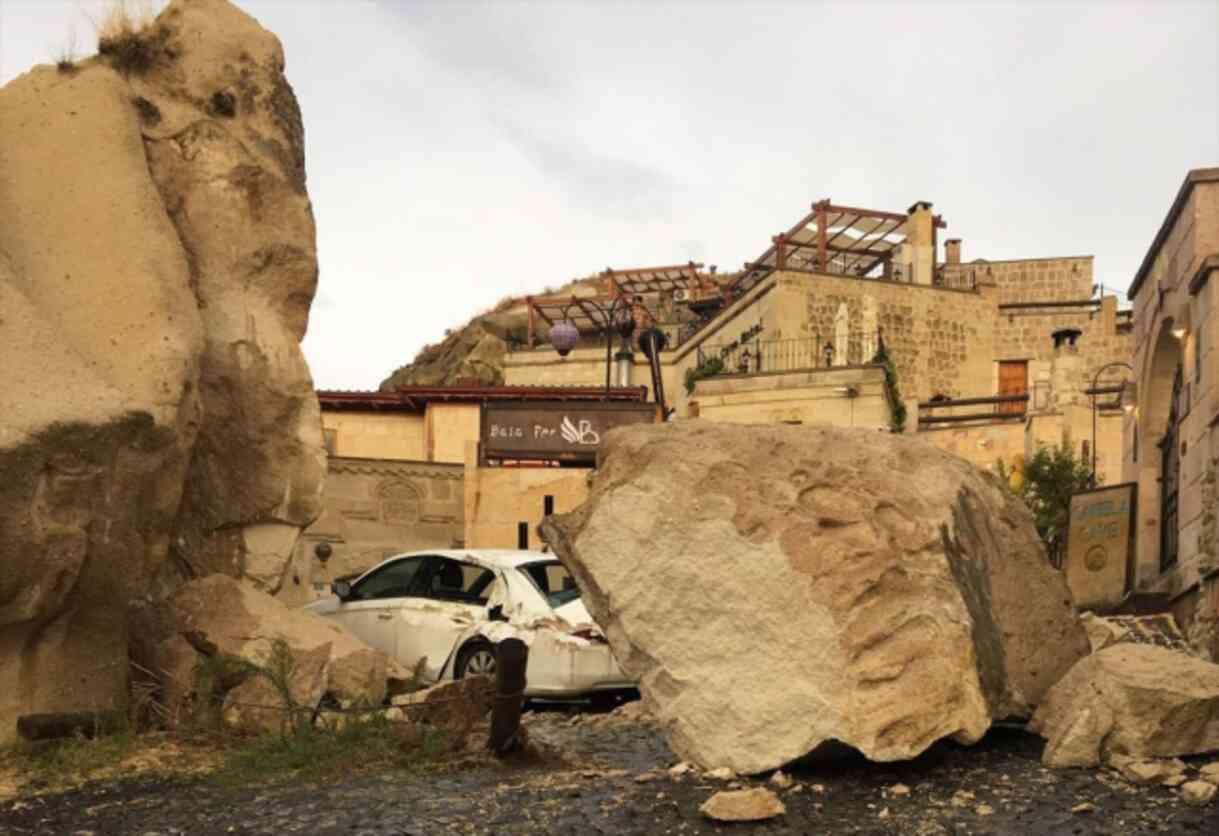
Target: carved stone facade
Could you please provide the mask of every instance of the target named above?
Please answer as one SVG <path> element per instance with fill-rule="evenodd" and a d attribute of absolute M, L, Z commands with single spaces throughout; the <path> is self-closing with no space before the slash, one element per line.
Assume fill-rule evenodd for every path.
<path fill-rule="evenodd" d="M 401 552 L 431 548 L 446 549 L 464 545 L 464 508 L 463 465 L 383 459 L 330 458 L 323 515 L 303 533 L 280 595 L 291 603 L 303 603 L 326 591 L 333 579 L 366 570 L 384 558 Z M 330 548 L 326 561 L 320 560 L 319 545 Z"/>

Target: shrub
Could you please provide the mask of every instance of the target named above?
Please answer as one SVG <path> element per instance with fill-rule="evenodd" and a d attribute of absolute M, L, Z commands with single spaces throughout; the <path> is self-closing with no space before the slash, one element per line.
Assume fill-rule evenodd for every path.
<path fill-rule="evenodd" d="M 1013 485 L 1012 472 L 1001 459 L 996 464 L 996 471 L 1006 486 L 1019 496 L 1032 511 L 1038 534 L 1046 545 L 1048 557 L 1054 565 L 1060 565 L 1065 550 L 1069 519 L 1071 496 L 1091 487 L 1093 474 L 1089 463 L 1081 457 L 1077 457 L 1069 439 L 1064 439 L 1059 447 L 1040 447 L 1024 464 L 1022 478 Z"/>

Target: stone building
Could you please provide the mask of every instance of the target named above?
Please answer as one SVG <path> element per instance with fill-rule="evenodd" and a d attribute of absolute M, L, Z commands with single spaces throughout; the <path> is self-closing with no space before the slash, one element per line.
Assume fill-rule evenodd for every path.
<path fill-rule="evenodd" d="M 928 202 L 917 202 L 903 213 L 839 206 L 824 199 L 730 280 L 711 280 L 697 268 L 647 268 L 606 274 L 602 308 L 624 296 L 669 338 L 658 362 L 665 395 L 676 416 L 732 421 L 848 425 L 888 429 L 905 413 L 904 428 L 985 467 L 1001 458 L 1016 463 L 1035 446 L 1069 439 L 1082 454 L 1095 455 L 1100 481 L 1115 481 L 1119 476 L 1121 423 L 1118 397 L 1132 351 L 1130 313 L 1118 309 L 1116 296 L 1097 293 L 1091 256 L 963 262 L 961 239 L 938 239 L 947 225 Z M 604 376 L 606 347 L 597 337 L 604 320 L 585 301 L 548 297 L 529 300 L 533 317 L 529 344 L 506 355 L 505 380 L 516 385 L 592 384 Z M 564 319 L 577 327 L 584 339 L 565 357 L 546 344 L 546 328 Z M 646 383 L 651 379 L 645 358 L 636 350 L 616 371 L 619 384 Z M 875 361 L 882 344 L 891 363 L 889 373 Z M 1055 331 L 1073 335 L 1056 343 Z"/>
<path fill-rule="evenodd" d="M 646 390 L 596 387 L 444 387 L 402 386 L 391 392 L 318 392 L 329 462 L 322 515 L 301 535 L 280 597 L 292 603 L 304 603 L 326 590 L 333 579 L 363 571 L 390 555 L 419 549 L 537 547 L 535 528 L 545 514 L 571 511 L 586 495 L 587 470 L 596 445 L 583 455 L 564 453 L 561 433 L 548 433 L 549 445 L 523 437 L 507 457 L 486 451 L 487 421 L 500 414 L 525 416 L 532 431 L 556 415 L 591 424 L 616 410 L 630 419 L 654 420 L 655 410 L 642 405 Z"/>
<path fill-rule="evenodd" d="M 1137 409 L 1126 418 L 1124 457 L 1125 479 L 1138 482 L 1138 522 L 1135 548 L 1138 589 L 1168 598 L 1179 621 L 1189 626 L 1195 640 L 1219 659 L 1219 643 L 1215 626 L 1219 605 L 1219 556 L 1216 544 L 1216 473 L 1219 461 L 1219 355 L 1215 348 L 1219 333 L 1219 228 L 1219 167 L 1193 170 L 1185 177 L 1127 293 L 1134 305 L 1134 361 L 1138 382 Z"/>

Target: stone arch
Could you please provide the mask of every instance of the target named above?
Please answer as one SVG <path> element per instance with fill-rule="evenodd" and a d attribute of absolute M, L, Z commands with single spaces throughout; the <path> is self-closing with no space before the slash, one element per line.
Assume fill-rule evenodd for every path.
<path fill-rule="evenodd" d="M 376 494 L 379 520 L 388 525 L 412 525 L 418 522 L 421 515 L 422 493 L 411 481 L 399 478 L 392 478 L 382 481 L 378 486 Z"/>
<path fill-rule="evenodd" d="M 1139 378 L 1138 391 L 1138 406 L 1132 440 L 1136 446 L 1140 518 L 1137 551 L 1138 567 L 1136 577 L 1139 581 L 1153 580 L 1159 573 L 1160 547 L 1160 525 L 1162 458 L 1160 446 L 1165 436 L 1171 405 L 1175 374 L 1183 359 L 1181 341 L 1173 336 L 1174 318 L 1166 317 L 1159 322 L 1154 339 L 1149 344 L 1155 347 L 1145 355 Z"/>

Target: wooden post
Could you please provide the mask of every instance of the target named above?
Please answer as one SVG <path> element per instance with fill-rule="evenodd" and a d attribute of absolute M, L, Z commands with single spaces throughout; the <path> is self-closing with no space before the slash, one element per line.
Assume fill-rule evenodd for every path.
<path fill-rule="evenodd" d="M 526 296 L 528 315 L 528 346 L 531 350 L 535 345 L 535 313 L 532 296 Z"/>
<path fill-rule="evenodd" d="M 488 741 L 488 749 L 499 758 L 521 748 L 523 742 L 520 733 L 520 719 L 524 701 L 528 648 L 521 639 L 509 638 L 499 642 L 496 651 L 495 694 L 492 710 L 490 735 Z"/>
<path fill-rule="evenodd" d="M 816 203 L 817 241 L 817 247 L 818 271 L 823 273 L 827 271 L 828 256 L 827 251 L 827 239 L 828 201 L 822 201 Z"/>
<path fill-rule="evenodd" d="M 780 234 L 772 237 L 772 241 L 776 247 L 776 270 L 783 271 L 786 267 L 786 238 L 784 234 Z"/>

